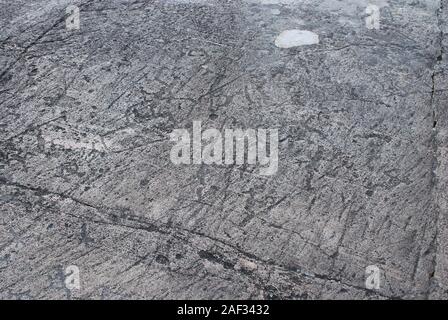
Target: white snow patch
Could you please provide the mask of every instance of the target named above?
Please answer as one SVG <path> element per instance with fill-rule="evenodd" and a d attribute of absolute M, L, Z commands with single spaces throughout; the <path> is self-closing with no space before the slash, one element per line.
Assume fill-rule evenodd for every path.
<path fill-rule="evenodd" d="M 291 29 L 293 30 L 288 30 L 281 32 L 279 36 L 275 40 L 275 45 L 280 48 L 290 48 L 300 46 L 318 44 L 319 42 L 319 36 L 315 33 L 307 30 L 303 30 Z"/>

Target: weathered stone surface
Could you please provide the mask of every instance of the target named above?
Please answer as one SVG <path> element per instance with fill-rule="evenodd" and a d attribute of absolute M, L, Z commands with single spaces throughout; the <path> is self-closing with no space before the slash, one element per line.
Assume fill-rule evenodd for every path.
<path fill-rule="evenodd" d="M 0 299 L 82 298 L 87 299 L 206 299 L 231 298 L 329 299 L 448 298 L 448 54 L 448 0 L 393 0 L 371 1 L 381 7 L 381 30 L 368 30 L 364 20 L 368 1 L 254 0 L 228 1 L 172 0 L 162 1 L 80 1 L 0 1 Z M 259 176 L 253 166 L 173 165 L 170 159 L 172 129 L 190 128 L 197 119 L 206 128 L 279 128 L 279 171 L 273 176 Z M 278 49 L 273 42 L 282 31 L 297 29 L 319 34 L 319 44 Z M 72 3 L 80 6 L 81 30 L 65 30 L 65 8 Z M 380 290 L 365 289 L 365 268 L 374 264 L 382 270 Z M 81 290 L 68 290 L 64 283 L 66 266 L 80 267 Z"/>

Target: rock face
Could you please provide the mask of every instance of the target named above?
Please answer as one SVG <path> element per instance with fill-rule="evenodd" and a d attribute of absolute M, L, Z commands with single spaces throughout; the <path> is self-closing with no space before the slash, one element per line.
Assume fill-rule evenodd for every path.
<path fill-rule="evenodd" d="M 329 299 L 448 298 L 448 0 L 329 1 L 294 0 L 190 1 L 185 0 L 127 1 L 16 0 L 0 2 L 0 299 L 274 299 Z M 260 176 L 253 165 L 174 165 L 170 160 L 170 132 L 183 128 L 191 129 L 192 121 L 202 121 L 203 128 L 279 129 L 278 171 L 272 176 Z M 275 38 L 286 30 L 307 30 L 319 36 L 319 44 L 289 48 L 276 47 Z M 380 269 L 379 286 L 372 288 L 365 285 L 369 265 Z M 369 3 L 378 6 L 379 30 L 365 13 Z M 77 19 L 65 10 L 70 4 L 79 7 L 80 26 L 71 28 Z M 79 287 L 69 280 L 79 269 Z"/>

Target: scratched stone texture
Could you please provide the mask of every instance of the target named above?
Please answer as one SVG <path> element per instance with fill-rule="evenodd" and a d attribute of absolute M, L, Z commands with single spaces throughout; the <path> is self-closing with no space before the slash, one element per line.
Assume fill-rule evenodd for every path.
<path fill-rule="evenodd" d="M 381 8 L 381 30 L 368 30 L 365 24 L 365 9 L 369 1 L 297 0 L 147 0 L 75 1 L 63 0 L 0 0 L 0 299 L 448 299 L 448 0 L 371 0 Z M 169 134 L 175 129 L 191 129 L 193 121 L 202 121 L 203 128 L 279 128 L 279 170 L 274 176 L 259 176 L 253 166 L 177 165 L 171 164 Z M 319 35 L 320 44 L 285 49 L 274 46 L 279 33 L 292 29 L 309 30 Z M 66 10 L 69 3 L 80 6 L 81 29 L 69 31 L 65 29 Z M 65 287 L 65 269 L 72 264 L 80 268 L 81 289 L 71 291 Z M 365 289 L 366 266 L 377 265 L 381 271 L 380 290 Z"/>

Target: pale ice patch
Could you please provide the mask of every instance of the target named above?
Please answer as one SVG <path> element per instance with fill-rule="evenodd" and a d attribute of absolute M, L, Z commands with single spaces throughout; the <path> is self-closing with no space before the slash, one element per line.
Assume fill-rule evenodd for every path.
<path fill-rule="evenodd" d="M 294 30 L 288 30 L 281 32 L 275 40 L 275 45 L 280 48 L 290 48 L 300 46 L 311 45 L 319 43 L 319 38 L 318 34 L 310 31 L 293 29 Z"/>

